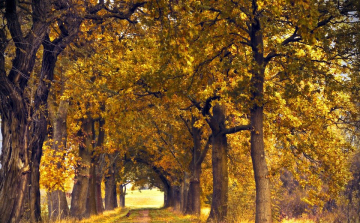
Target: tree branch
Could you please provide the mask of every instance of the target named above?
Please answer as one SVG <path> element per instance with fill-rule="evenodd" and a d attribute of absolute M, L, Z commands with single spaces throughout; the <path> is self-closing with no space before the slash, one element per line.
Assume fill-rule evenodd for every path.
<path fill-rule="evenodd" d="M 204 148 L 201 153 L 199 158 L 196 162 L 196 165 L 201 165 L 201 164 L 205 158 L 208 151 L 210 147 L 210 143 L 212 138 L 212 135 L 209 136 Z"/>
<path fill-rule="evenodd" d="M 226 129 L 221 132 L 221 134 L 230 134 L 245 130 L 251 130 L 252 128 L 252 126 L 250 125 L 238 125 L 240 126 L 236 126 L 232 128 Z"/>
<path fill-rule="evenodd" d="M 297 34 L 298 28 L 299 27 L 295 27 L 295 30 L 292 35 L 285 39 L 281 44 L 283 46 L 284 46 L 292 42 L 297 42 L 301 40 L 302 39 L 301 36 Z M 267 63 L 273 58 L 277 56 L 282 56 L 282 54 L 279 54 L 274 50 L 272 51 L 267 55 L 265 59 L 265 63 Z"/>

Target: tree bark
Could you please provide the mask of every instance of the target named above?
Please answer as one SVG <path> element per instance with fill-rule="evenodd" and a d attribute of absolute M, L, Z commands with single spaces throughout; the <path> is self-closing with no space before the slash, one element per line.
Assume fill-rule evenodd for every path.
<path fill-rule="evenodd" d="M 93 121 L 91 118 L 87 118 L 82 121 L 82 127 L 78 134 L 79 137 L 81 137 L 82 141 L 79 146 L 79 157 L 81 157 L 81 160 L 77 166 L 72 195 L 70 214 L 73 218 L 81 219 L 88 216 L 86 212 L 86 206 L 87 198 L 89 187 L 90 167 L 91 163 L 91 152 L 93 140 L 92 137 Z"/>
<path fill-rule="evenodd" d="M 25 129 L 27 126 L 25 117 L 17 117 L 16 112 L 12 112 L 9 110 L 7 114 L 2 113 L 2 132 L 3 136 L 1 160 L 1 174 L 4 179 L 1 183 L 0 187 L 1 191 L 0 197 L 2 202 L 1 203 L 0 212 L 2 213 L 0 217 L 0 222 L 19 222 L 22 217 L 23 209 L 23 205 L 28 188 L 27 187 L 30 173 L 29 160 L 27 156 L 27 152 L 25 136 Z"/>
<path fill-rule="evenodd" d="M 103 213 L 104 209 L 102 197 L 101 191 L 102 175 L 96 171 L 97 172 L 96 179 L 96 207 L 98 214 L 99 214 Z M 96 170 L 98 169 L 97 167 Z"/>
<path fill-rule="evenodd" d="M 255 63 L 252 70 L 251 87 L 252 85 L 251 98 L 253 105 L 250 110 L 250 123 L 253 129 L 252 128 L 250 143 L 251 141 L 251 156 L 253 164 L 255 182 L 256 184 L 256 212 L 255 223 L 272 223 L 270 186 L 269 175 L 265 155 L 264 142 L 263 123 L 264 111 L 263 113 L 265 69 L 267 63 L 264 58 L 264 54 L 263 37 L 261 23 L 257 15 L 258 6 L 256 1 L 253 1 L 252 4 L 254 16 L 252 23 L 249 27 L 251 45 L 253 53 L 253 58 Z"/>
<path fill-rule="evenodd" d="M 87 215 L 96 215 L 98 214 L 97 209 L 96 187 L 96 173 L 94 159 L 90 159 L 92 160 L 90 170 L 89 188 L 88 192 L 87 203 Z"/>
<path fill-rule="evenodd" d="M 65 192 L 64 192 L 60 190 L 56 190 L 48 194 L 48 205 L 49 219 L 52 221 L 63 219 L 69 215 L 69 210 L 66 198 Z"/>
<path fill-rule="evenodd" d="M 189 187 L 189 179 L 188 172 L 187 174 L 185 171 L 184 176 L 181 186 L 181 212 L 185 214 L 187 210 L 188 203 Z"/>
<path fill-rule="evenodd" d="M 95 167 L 94 176 L 96 177 L 95 182 L 95 190 L 96 208 L 97 214 L 103 213 L 104 209 L 101 192 L 101 186 L 104 170 L 103 172 L 104 167 L 103 169 L 104 160 L 103 159 L 105 154 L 96 155 L 92 154 L 93 158 L 95 162 Z M 99 121 L 98 137 L 97 138 L 96 148 L 98 149 L 102 147 L 104 143 L 105 139 L 105 132 L 103 128 L 105 124 L 105 120 L 101 118 Z M 105 111 L 105 106 L 103 105 L 101 110 Z"/>
<path fill-rule="evenodd" d="M 200 186 L 201 166 L 201 162 L 199 162 L 199 161 L 201 154 L 201 130 L 193 126 L 196 120 L 193 117 L 192 124 L 192 133 L 193 141 L 194 145 L 192 153 L 192 160 L 190 165 L 190 169 L 191 173 L 189 185 L 187 205 L 186 212 L 184 213 L 194 215 L 200 216 L 201 207 L 200 196 L 201 190 Z"/>
<path fill-rule="evenodd" d="M 263 108 L 256 108 L 251 111 L 251 120 L 254 130 L 251 134 L 251 156 L 253 164 L 254 174 L 256 186 L 256 221 L 254 221 L 258 223 L 267 222 L 272 222 L 271 207 L 271 203 L 270 184 L 268 176 L 268 170 L 266 162 L 265 155 L 263 136 Z"/>
<path fill-rule="evenodd" d="M 211 209 L 210 214 L 208 218 L 208 222 L 214 221 L 217 222 L 221 222 L 225 220 L 227 215 L 228 189 L 228 180 L 227 149 L 227 139 L 226 134 L 221 134 L 225 129 L 225 109 L 224 105 L 216 104 L 213 108 L 213 115 L 210 120 L 210 126 L 212 130 L 212 156 L 213 178 L 213 191 Z"/>
<path fill-rule="evenodd" d="M 116 163 L 114 162 L 109 168 L 107 175 L 105 177 L 105 210 L 112 210 L 117 207 L 117 203 L 116 184 L 115 174 L 116 168 Z"/>
<path fill-rule="evenodd" d="M 191 178 L 189 185 L 188 193 L 187 198 L 187 203 L 186 214 L 196 215 L 198 216 L 200 215 L 201 205 L 200 199 L 201 191 L 200 184 L 200 180 L 198 180 L 194 177 L 200 177 L 200 175 L 196 173 L 195 172 L 193 177 L 196 179 L 192 179 Z"/>
<path fill-rule="evenodd" d="M 0 110 L 2 122 L 2 132 L 3 136 L 2 151 L 0 159 L 1 165 L 0 175 L 2 179 L 0 183 L 0 222 L 19 222 L 21 219 L 33 221 L 41 221 L 40 210 L 39 173 L 39 165 L 41 157 L 41 149 L 46 131 L 46 121 L 44 117 L 45 110 L 42 110 L 35 106 L 35 102 L 44 105 L 36 97 L 33 104 L 29 103 L 29 96 L 25 91 L 30 74 L 33 70 L 35 63 L 36 54 L 41 44 L 46 32 L 48 24 L 44 23 L 43 21 L 35 20 L 31 31 L 24 37 L 21 27 L 19 17 L 17 11 L 18 1 L 12 1 L 8 0 L 4 2 L 6 23 L 16 47 L 15 57 L 12 61 L 13 65 L 8 75 L 6 73 L 3 54 L 0 58 Z M 39 17 L 44 17 L 49 9 L 46 3 L 38 2 L 34 2 L 32 16 Z M 3 30 L 1 32 L 1 53 L 2 55 L 6 47 L 6 36 Z M 41 96 L 45 98 L 47 97 L 46 91 Z"/>

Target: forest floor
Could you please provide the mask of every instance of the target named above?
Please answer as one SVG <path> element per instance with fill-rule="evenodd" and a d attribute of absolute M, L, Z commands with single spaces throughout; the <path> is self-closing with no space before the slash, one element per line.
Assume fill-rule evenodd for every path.
<path fill-rule="evenodd" d="M 180 214 L 182 213 L 175 212 L 170 208 L 162 208 L 164 199 L 162 191 L 154 189 L 152 190 L 128 190 L 125 200 L 125 208 L 117 208 L 111 211 L 105 211 L 102 215 L 91 216 L 90 218 L 82 220 L 81 223 L 164 223 L 168 222 L 175 223 L 196 223 L 205 222 L 210 211 L 210 207 L 203 207 L 201 211 L 201 215 L 199 218 L 194 216 Z M 304 219 L 300 220 L 290 219 L 288 220 L 283 220 L 282 223 L 314 223 L 314 221 Z M 55 223 L 76 223 L 80 222 L 70 219 L 59 221 Z M 237 220 L 234 222 L 243 223 L 253 223 L 249 220 Z"/>
<path fill-rule="evenodd" d="M 161 223 L 170 222 L 175 223 L 179 222 L 184 223 L 201 222 L 201 219 L 189 215 L 185 216 L 180 213 L 175 212 L 168 208 L 160 208 L 163 206 L 164 196 L 163 192 L 156 189 L 151 190 L 128 190 L 125 199 L 125 208 L 118 208 L 112 211 L 105 211 L 102 215 L 94 216 L 88 219 L 84 219 L 81 223 L 88 223 L 92 222 L 99 223 L 155 223 Z"/>
<path fill-rule="evenodd" d="M 88 223 L 92 222 L 97 223 L 161 223 L 170 222 L 174 223 L 178 222 L 185 223 L 190 223 L 201 222 L 201 220 L 193 216 L 189 215 L 185 216 L 180 213 L 173 212 L 171 209 L 156 208 L 152 209 L 136 209 L 122 208 L 118 208 L 113 211 L 108 211 L 101 215 L 93 216 L 80 222 L 84 223 Z M 130 212 L 129 216 L 127 214 Z"/>

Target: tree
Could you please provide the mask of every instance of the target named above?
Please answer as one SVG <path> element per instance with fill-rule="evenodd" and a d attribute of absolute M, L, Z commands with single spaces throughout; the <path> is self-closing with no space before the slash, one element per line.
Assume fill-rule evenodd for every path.
<path fill-rule="evenodd" d="M 1 102 L 1 112 L 3 141 L 1 161 L 1 175 L 3 179 L 0 185 L 0 198 L 3 202 L 0 206 L 2 215 L 0 220 L 6 222 L 12 221 L 17 222 L 22 218 L 34 221 L 40 220 L 39 169 L 43 143 L 46 133 L 46 104 L 49 91 L 54 74 L 54 69 L 58 56 L 75 37 L 79 30 L 80 25 L 85 18 L 102 20 L 102 17 L 97 14 L 103 8 L 106 12 L 104 18 L 116 17 L 119 19 L 130 20 L 131 15 L 145 3 L 129 3 L 125 8 L 117 9 L 111 9 L 102 1 L 95 5 L 87 4 L 84 11 L 82 6 L 76 5 L 76 1 L 31 1 L 31 3 L 7 0 L 1 3 L 1 14 L 8 28 L 1 31 L 1 84 L 0 92 Z M 6 62 L 4 57 L 6 48 L 8 35 L 6 30 L 8 30 L 14 44 L 14 57 L 12 61 L 11 69 L 7 69 Z M 39 72 L 33 72 L 35 64 L 41 61 L 36 57 L 41 45 L 44 49 L 41 62 L 41 68 Z M 49 29 L 52 24 L 56 24 L 58 36 L 54 39 L 49 38 Z M 27 19 L 31 23 L 25 23 Z"/>
<path fill-rule="evenodd" d="M 156 78 L 168 80 L 166 86 L 181 86 L 183 90 L 176 93 L 194 98 L 192 88 L 201 93 L 200 98 L 204 101 L 212 97 L 230 98 L 238 103 L 241 110 L 249 119 L 251 132 L 250 141 L 256 187 L 256 222 L 272 222 L 270 187 L 270 177 L 265 152 L 271 150 L 265 146 L 264 122 L 269 121 L 264 114 L 274 118 L 273 114 L 278 115 L 278 120 L 282 120 L 283 115 L 295 120 L 288 127 L 291 135 L 302 136 L 298 138 L 287 136 L 286 139 L 291 141 L 290 145 L 285 142 L 285 148 L 291 151 L 296 143 L 303 140 L 304 133 L 318 142 L 325 142 L 314 135 L 317 133 L 331 135 L 336 129 L 336 120 L 345 114 L 346 110 L 341 108 L 349 105 L 349 98 L 343 92 L 341 73 L 348 71 L 341 64 L 349 58 L 343 45 L 343 35 L 339 35 L 339 31 L 346 26 L 348 2 L 306 1 L 293 2 L 285 1 L 270 2 L 266 1 L 217 1 L 186 1 L 167 4 L 161 2 L 153 6 L 155 15 L 158 16 L 164 43 L 163 52 L 158 60 L 161 65 L 162 58 L 169 66 L 161 66 L 161 71 L 154 72 Z M 309 144 L 314 152 L 309 155 L 303 144 L 299 152 L 294 154 L 296 158 L 311 163 L 315 160 L 320 160 L 317 168 L 322 169 L 330 163 L 333 155 L 337 153 L 336 145 L 340 145 L 339 150 L 349 148 L 344 142 L 338 144 L 334 136 L 325 145 L 334 145 L 329 156 L 321 156 L 321 144 Z M 306 113 L 294 109 L 307 101 L 309 106 L 322 104 L 321 117 L 311 118 L 312 112 Z M 283 112 L 274 112 L 276 104 L 268 103 L 273 100 L 284 100 L 290 115 Z M 335 173 L 339 186 L 344 182 Z M 283 139 L 274 131 L 268 133 Z M 324 101 L 315 100 L 320 96 Z M 217 108 L 214 99 L 213 108 Z M 327 171 L 334 173 L 334 168 Z M 217 109 L 219 115 L 221 110 Z M 280 125 L 285 123 L 280 121 Z"/>
<path fill-rule="evenodd" d="M 51 42 L 48 35 L 48 28 L 56 17 L 50 14 L 51 8 L 56 8 L 59 12 L 64 10 L 62 2 L 56 5 L 42 1 L 33 1 L 30 5 L 16 1 L 6 1 L 2 6 L 2 15 L 5 20 L 14 45 L 15 55 L 12 61 L 11 69 L 7 69 L 5 64 L 1 64 L 1 102 L 2 132 L 4 139 L 2 148 L 1 165 L 2 163 L 1 174 L 4 178 L 0 186 L 0 198 L 3 202 L 0 209 L 3 214 L 0 220 L 6 222 L 12 221 L 17 222 L 22 218 L 34 221 L 40 220 L 39 166 L 42 152 L 41 148 L 46 134 L 46 103 L 50 85 L 48 81 L 53 79 L 53 73 L 57 57 L 62 51 L 67 43 L 77 31 L 76 24 L 71 31 L 64 33 L 65 27 L 59 36 Z M 39 62 L 37 53 L 42 44 L 44 50 L 41 68 L 38 74 L 33 74 L 34 65 Z M 27 26 L 21 26 L 23 19 L 28 19 L 33 23 Z M 7 36 L 3 35 L 2 43 L 8 43 Z M 29 83 L 29 80 L 34 80 L 34 85 Z M 4 55 L 5 48 L 3 48 L 2 55 Z M 77 23 L 76 18 L 72 23 Z M 45 22 L 44 18 L 49 18 Z"/>

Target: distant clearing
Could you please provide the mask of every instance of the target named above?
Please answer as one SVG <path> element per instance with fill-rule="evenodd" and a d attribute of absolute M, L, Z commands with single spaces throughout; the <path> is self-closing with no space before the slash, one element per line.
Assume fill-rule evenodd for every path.
<path fill-rule="evenodd" d="M 159 208 L 163 206 L 164 204 L 164 194 L 163 192 L 158 190 L 159 189 L 154 189 L 150 190 L 141 190 L 141 192 L 138 190 L 128 190 L 126 195 L 125 198 L 125 206 L 131 208 L 131 209 L 140 208 Z"/>

